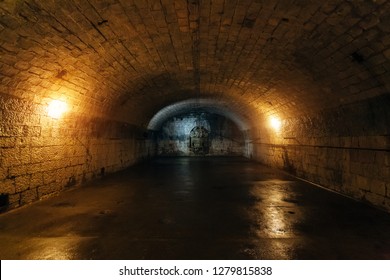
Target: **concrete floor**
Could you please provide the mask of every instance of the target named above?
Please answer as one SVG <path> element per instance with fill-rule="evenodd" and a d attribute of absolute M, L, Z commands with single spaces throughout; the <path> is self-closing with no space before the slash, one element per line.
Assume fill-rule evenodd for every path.
<path fill-rule="evenodd" d="M 88 186 L 65 192 L 56 197 L 0 215 L 0 259 L 390 259 L 390 214 L 382 212 L 335 194 L 299 181 L 283 173 L 240 158 L 166 158 L 139 165 L 124 172 L 109 176 Z"/>

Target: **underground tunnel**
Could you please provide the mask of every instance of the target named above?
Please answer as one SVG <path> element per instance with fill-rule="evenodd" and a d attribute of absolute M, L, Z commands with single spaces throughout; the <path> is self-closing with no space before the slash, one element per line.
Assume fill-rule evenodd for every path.
<path fill-rule="evenodd" d="M 390 2 L 386 0 L 326 0 L 322 1 L 268 0 L 171 0 L 65 0 L 61 1 L 3 0 L 0 4 L 0 224 L 1 259 L 10 259 L 206 258 L 334 259 L 341 258 L 390 259 L 390 243 L 386 237 L 390 232 Z M 213 251 L 201 251 L 207 246 Z"/>

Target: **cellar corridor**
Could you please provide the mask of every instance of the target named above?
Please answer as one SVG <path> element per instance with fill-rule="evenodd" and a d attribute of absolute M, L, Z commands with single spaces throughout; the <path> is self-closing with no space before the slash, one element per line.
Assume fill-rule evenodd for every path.
<path fill-rule="evenodd" d="M 297 259 L 390 259 L 389 237 L 390 185 L 390 0 L 30 0 L 0 0 L 0 257 L 22 259 L 158 259 L 162 258 Z"/>

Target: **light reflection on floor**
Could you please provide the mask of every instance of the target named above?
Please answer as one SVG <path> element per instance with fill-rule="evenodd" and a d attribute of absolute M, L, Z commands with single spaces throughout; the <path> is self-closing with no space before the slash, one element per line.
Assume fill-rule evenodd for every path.
<path fill-rule="evenodd" d="M 390 251 L 390 215 L 324 190 L 296 180 L 283 173 L 240 158 L 171 158 L 156 160 L 104 179 L 88 186 L 64 193 L 58 196 L 0 216 L 0 259 L 387 259 Z"/>

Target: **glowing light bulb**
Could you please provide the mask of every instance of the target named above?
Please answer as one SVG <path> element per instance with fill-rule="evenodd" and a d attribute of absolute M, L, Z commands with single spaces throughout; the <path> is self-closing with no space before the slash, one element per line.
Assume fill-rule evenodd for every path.
<path fill-rule="evenodd" d="M 52 100 L 48 106 L 47 111 L 49 116 L 56 119 L 60 118 L 64 112 L 65 113 L 67 110 L 67 105 L 65 102 L 57 100 Z"/>
<path fill-rule="evenodd" d="M 272 116 L 270 118 L 270 124 L 272 128 L 276 131 L 279 131 L 281 127 L 281 122 L 279 118 Z"/>

